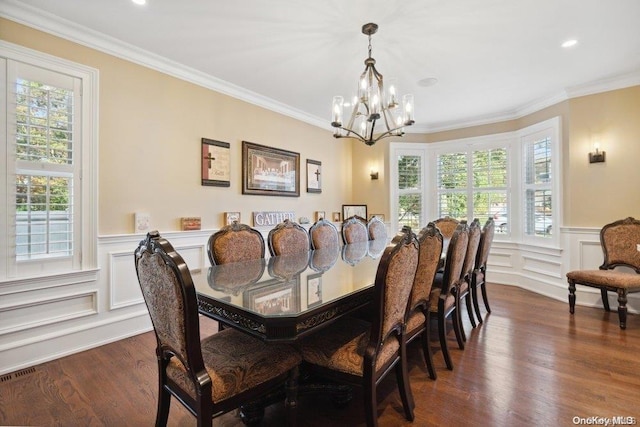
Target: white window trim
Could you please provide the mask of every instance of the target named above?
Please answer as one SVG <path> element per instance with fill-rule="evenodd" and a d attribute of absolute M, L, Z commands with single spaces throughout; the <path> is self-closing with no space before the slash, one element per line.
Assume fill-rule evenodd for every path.
<path fill-rule="evenodd" d="M 390 216 L 391 230 L 399 231 L 398 214 L 399 216 L 397 200 L 401 193 L 397 185 L 399 178 L 398 164 L 396 160 L 399 155 L 404 155 L 417 156 L 421 158 L 421 170 L 423 171 L 422 184 L 423 193 L 421 211 L 422 218 L 426 219 L 427 211 L 426 212 L 429 184 L 427 178 L 429 174 L 425 173 L 428 163 L 428 151 L 425 144 L 416 144 L 396 142 L 389 143 L 390 175 L 390 194 L 391 205 L 390 208 Z M 416 232 L 419 230 L 413 230 Z"/>
<path fill-rule="evenodd" d="M 82 232 L 80 252 L 80 270 L 94 270 L 97 266 L 98 195 L 98 103 L 99 73 L 97 69 L 60 58 L 18 45 L 0 40 L 0 59 L 5 59 L 17 61 L 56 72 L 67 74 L 80 79 L 83 99 L 81 110 L 82 118 L 82 136 L 80 184 L 79 190 L 82 198 L 79 222 Z M 10 274 L 13 262 L 6 245 L 0 245 L 0 282 L 12 278 Z M 6 204 L 8 201 L 6 172 L 0 179 L 0 197 Z M 0 226 L 5 236 L 10 232 L 6 216 L 0 217 Z M 2 80 L 0 90 L 6 95 L 6 65 L 0 73 Z M 0 108 L 0 112 L 6 119 L 6 100 Z M 8 130 L 4 126 L 0 130 L 6 141 L 8 134 Z M 7 154 L 5 150 L 2 154 L 2 161 L 7 168 Z M 0 122 L 5 123 L 4 119 Z"/>

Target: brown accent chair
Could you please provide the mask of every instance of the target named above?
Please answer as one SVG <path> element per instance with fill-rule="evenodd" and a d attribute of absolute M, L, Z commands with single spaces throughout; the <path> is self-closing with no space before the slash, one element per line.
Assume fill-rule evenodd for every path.
<path fill-rule="evenodd" d="M 135 266 L 140 287 L 150 315 L 157 341 L 156 351 L 158 366 L 159 387 L 156 426 L 165 426 L 168 419 L 171 397 L 175 396 L 197 419 L 197 426 L 211 426 L 213 417 L 230 411 L 249 401 L 257 399 L 267 393 L 282 390 L 286 391 L 285 405 L 289 424 L 294 426 L 297 401 L 298 368 L 301 361 L 300 354 L 288 345 L 272 345 L 233 329 L 225 329 L 201 341 L 200 336 L 197 298 L 191 275 L 185 262 L 168 241 L 162 238 L 157 231 L 152 231 L 139 245 L 135 252 Z"/>
<path fill-rule="evenodd" d="M 618 310 L 620 329 L 626 329 L 627 309 L 627 294 L 640 291 L 640 252 L 637 247 L 640 243 L 640 221 L 629 217 L 606 225 L 601 229 L 600 238 L 604 256 L 604 261 L 598 270 L 581 270 L 571 271 L 566 274 L 569 285 L 569 298 L 570 314 L 574 313 L 576 298 L 575 292 L 577 284 L 598 288 L 599 287 L 605 311 L 610 311 L 608 292 L 616 292 L 618 296 Z M 633 269 L 636 274 L 614 270 L 618 267 L 627 267 Z"/>
<path fill-rule="evenodd" d="M 320 219 L 312 225 L 309 230 L 310 243 L 313 250 L 329 247 L 339 247 L 340 245 L 338 230 L 333 223 L 324 219 Z"/>
<path fill-rule="evenodd" d="M 487 313 L 491 313 L 486 287 L 486 273 L 488 258 L 495 232 L 495 223 L 493 218 L 489 218 L 485 224 L 482 231 L 476 260 L 476 264 L 471 283 L 471 291 L 474 308 L 476 316 L 480 324 L 483 323 L 479 305 L 477 288 L 480 287 L 484 303 Z"/>
<path fill-rule="evenodd" d="M 447 319 L 451 317 L 456 338 L 460 349 L 464 349 L 464 344 L 461 329 L 461 317 L 458 309 L 459 305 L 458 298 L 463 266 L 466 255 L 469 233 L 468 225 L 464 222 L 460 222 L 452 236 L 448 245 L 444 269 L 443 273 L 437 273 L 430 294 L 430 315 L 437 318 L 440 344 L 447 369 L 452 370 L 453 366 L 448 348 L 446 325 Z"/>
<path fill-rule="evenodd" d="M 464 297 L 468 317 L 474 329 L 476 324 L 472 308 L 472 298 L 470 290 L 476 266 L 476 262 L 482 231 L 479 220 L 476 217 L 469 226 L 469 234 L 466 254 L 462 272 L 462 278 L 460 285 L 458 299 L 459 304 Z M 464 339 L 466 340 L 463 324 L 461 323 L 460 328 Z"/>
<path fill-rule="evenodd" d="M 378 383 L 394 368 L 401 398 L 407 420 L 414 421 L 413 407 L 415 406 L 411 392 L 407 370 L 406 355 L 405 316 L 418 262 L 419 246 L 413 233 L 409 232 L 395 237 L 391 245 L 387 247 L 379 263 L 375 280 L 371 323 L 351 317 L 338 320 L 331 328 L 309 336 L 301 341 L 299 348 L 310 371 L 324 378 L 363 387 L 365 413 L 367 426 L 377 426 L 377 414 L 376 391 Z"/>
<path fill-rule="evenodd" d="M 233 223 L 224 227 L 210 236 L 207 247 L 207 251 L 209 259 L 212 265 L 224 264 L 255 259 L 265 258 L 265 243 L 262 234 L 258 231 L 244 224 L 234 221 Z"/>
<path fill-rule="evenodd" d="M 433 363 L 430 339 L 430 294 L 434 279 L 440 262 L 443 246 L 443 237 L 440 230 L 431 222 L 420 231 L 417 237 L 420 247 L 419 260 L 413 284 L 407 318 L 406 326 L 407 344 L 420 336 L 424 357 L 430 378 L 435 380 L 437 376 Z"/>
<path fill-rule="evenodd" d="M 376 216 L 374 216 L 368 221 L 367 226 L 369 236 L 369 240 L 376 240 L 380 239 L 386 241 L 388 237 L 387 228 L 382 220 Z"/>
<path fill-rule="evenodd" d="M 271 229 L 268 235 L 268 245 L 271 256 L 290 255 L 298 254 L 302 252 L 308 252 L 310 248 L 309 236 L 306 230 L 296 222 L 286 219 Z"/>
<path fill-rule="evenodd" d="M 367 242 L 369 239 L 369 233 L 367 227 L 367 223 L 365 219 L 361 217 L 355 215 L 345 219 L 342 224 L 342 236 L 344 244 L 348 244 L 360 242 Z"/>
<path fill-rule="evenodd" d="M 460 221 L 454 218 L 448 216 L 444 216 L 446 217 L 439 218 L 434 221 L 435 225 L 439 228 L 445 240 L 446 239 L 450 239 L 455 231 Z"/>

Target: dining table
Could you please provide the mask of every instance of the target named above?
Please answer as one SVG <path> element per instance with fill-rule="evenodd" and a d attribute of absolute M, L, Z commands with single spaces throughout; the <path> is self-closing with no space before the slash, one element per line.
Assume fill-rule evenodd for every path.
<path fill-rule="evenodd" d="M 225 326 L 234 328 L 268 342 L 293 342 L 327 327 L 341 317 L 363 308 L 370 304 L 373 298 L 374 284 L 379 260 L 388 244 L 387 240 L 375 240 L 319 249 L 287 256 L 275 256 L 247 261 L 216 265 L 191 273 L 197 293 L 199 313 L 216 320 Z"/>

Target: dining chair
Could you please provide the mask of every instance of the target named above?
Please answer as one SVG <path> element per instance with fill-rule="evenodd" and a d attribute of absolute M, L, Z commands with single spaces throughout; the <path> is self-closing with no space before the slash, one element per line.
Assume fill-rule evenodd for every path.
<path fill-rule="evenodd" d="M 482 296 L 487 313 L 491 313 L 486 287 L 486 274 L 488 258 L 495 232 L 495 221 L 491 216 L 485 224 L 482 230 L 476 261 L 475 269 L 472 276 L 471 291 L 475 313 L 479 323 L 483 323 L 482 315 L 480 310 L 477 290 L 480 286 Z"/>
<path fill-rule="evenodd" d="M 449 242 L 447 249 L 444 271 L 437 273 L 430 294 L 430 315 L 438 320 L 438 331 L 441 349 L 448 370 L 454 370 L 447 343 L 447 319 L 451 318 L 455 335 L 460 349 L 464 349 L 464 344 L 461 329 L 461 317 L 458 309 L 458 291 L 462 276 L 462 270 L 466 254 L 469 230 L 466 222 L 460 222 L 456 228 Z"/>
<path fill-rule="evenodd" d="M 417 237 L 419 244 L 419 259 L 411 293 L 409 308 L 407 314 L 406 328 L 407 344 L 420 337 L 423 354 L 430 378 L 435 380 L 437 375 L 434 367 L 430 341 L 430 296 L 431 290 L 441 257 L 443 246 L 443 237 L 440 231 L 432 221 L 420 231 Z"/>
<path fill-rule="evenodd" d="M 369 236 L 369 240 L 379 240 L 377 239 L 385 240 L 385 242 L 388 237 L 387 228 L 383 221 L 377 216 L 373 216 L 367 223 L 367 227 Z"/>
<path fill-rule="evenodd" d="M 367 228 L 367 223 L 365 219 L 361 217 L 355 215 L 345 219 L 342 224 L 342 236 L 344 245 L 359 242 L 365 242 L 369 240 L 369 234 Z"/>
<path fill-rule="evenodd" d="M 295 411 L 297 404 L 297 387 L 298 371 L 302 356 L 289 345 L 277 344 L 268 344 L 247 334 L 229 328 L 216 333 L 200 341 L 198 303 L 192 278 L 186 263 L 169 242 L 154 231 L 147 234 L 135 251 L 135 267 L 139 283 L 153 326 L 157 342 L 156 354 L 157 358 L 159 386 L 156 425 L 164 427 L 167 423 L 172 395 L 197 418 L 197 426 L 211 426 L 213 417 L 230 411 L 267 393 L 283 390 L 286 394 L 285 403 L 288 425 L 295 425 Z"/>
<path fill-rule="evenodd" d="M 463 297 L 464 299 L 468 316 L 473 329 L 476 325 L 472 307 L 472 298 L 470 289 L 476 264 L 476 260 L 482 231 L 479 220 L 476 217 L 469 226 L 468 241 L 466 253 L 462 271 L 462 279 L 460 283 L 457 302 L 461 305 Z M 460 327 L 463 338 L 466 342 L 466 335 L 464 330 L 464 326 L 461 322 Z"/>
<path fill-rule="evenodd" d="M 247 225 L 232 221 L 234 222 L 213 233 L 209 238 L 207 248 L 208 257 L 212 265 L 224 264 L 261 258 L 265 258 L 265 244 L 264 239 L 261 233 Z"/>
<path fill-rule="evenodd" d="M 406 312 L 418 261 L 418 243 L 413 233 L 409 232 L 396 236 L 381 257 L 377 270 L 373 292 L 372 311 L 372 323 L 352 317 L 339 319 L 331 328 L 309 336 L 301 341 L 299 345 L 305 364 L 309 371 L 327 379 L 363 387 L 365 416 L 367 426 L 377 426 L 377 411 L 376 394 L 377 386 L 391 370 L 395 370 L 396 379 L 407 420 L 414 421 L 414 403 L 410 387 L 406 361 L 406 338 L 404 325 Z"/>
<path fill-rule="evenodd" d="M 575 292 L 577 284 L 600 289 L 604 310 L 610 311 L 608 296 L 608 291 L 617 292 L 619 325 L 621 329 L 626 329 L 627 311 L 627 297 L 629 293 L 640 292 L 640 252 L 637 247 L 640 243 L 640 221 L 631 217 L 606 224 L 600 231 L 600 240 L 604 258 L 603 264 L 596 270 L 579 270 L 571 271 L 566 274 L 569 285 L 569 299 L 570 313 L 574 315 L 576 298 Z M 619 267 L 631 268 L 636 274 L 615 269 Z"/>
<path fill-rule="evenodd" d="M 312 250 L 330 247 L 337 247 L 340 245 L 338 231 L 333 223 L 325 219 L 321 218 L 312 225 L 309 230 L 309 235 L 311 247 Z"/>
<path fill-rule="evenodd" d="M 439 228 L 442 234 L 444 239 L 450 239 L 456 229 L 456 228 L 460 221 L 454 218 L 447 216 L 436 219 L 435 222 L 434 220 L 435 225 Z"/>
<path fill-rule="evenodd" d="M 306 230 L 296 222 L 286 219 L 269 231 L 267 240 L 269 249 L 271 256 L 288 255 L 297 254 L 303 252 L 307 253 L 310 249 L 309 235 Z"/>

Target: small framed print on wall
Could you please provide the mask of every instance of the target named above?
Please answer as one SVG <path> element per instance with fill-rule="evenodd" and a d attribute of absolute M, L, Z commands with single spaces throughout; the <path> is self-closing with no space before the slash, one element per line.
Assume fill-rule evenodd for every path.
<path fill-rule="evenodd" d="M 362 218 L 366 221 L 367 219 L 367 205 L 342 205 L 342 217 L 343 221 L 353 216 L 358 216 Z"/>
<path fill-rule="evenodd" d="M 211 186 L 230 187 L 230 144 L 225 142 L 202 138 L 201 143 L 202 145 L 201 152 L 202 186 Z"/>
<path fill-rule="evenodd" d="M 312 193 L 322 193 L 321 176 L 321 162 L 319 161 L 307 159 L 307 192 Z"/>
<path fill-rule="evenodd" d="M 225 225 L 229 225 L 236 221 L 239 223 L 241 222 L 241 216 L 240 212 L 225 212 L 224 215 L 224 223 Z"/>

